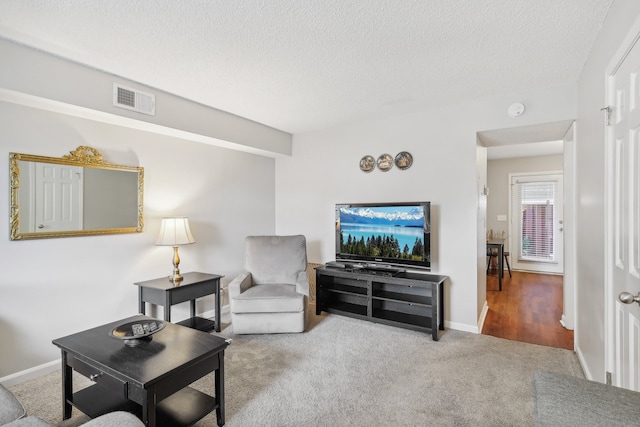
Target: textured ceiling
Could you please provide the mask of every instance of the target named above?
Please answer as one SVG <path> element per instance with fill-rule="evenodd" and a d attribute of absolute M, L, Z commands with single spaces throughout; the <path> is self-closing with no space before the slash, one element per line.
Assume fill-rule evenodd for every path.
<path fill-rule="evenodd" d="M 354 121 L 416 111 L 477 98 L 576 82 L 612 0 L 201 0 L 0 0 L 0 37 L 19 42 L 292 133 L 318 130 Z"/>

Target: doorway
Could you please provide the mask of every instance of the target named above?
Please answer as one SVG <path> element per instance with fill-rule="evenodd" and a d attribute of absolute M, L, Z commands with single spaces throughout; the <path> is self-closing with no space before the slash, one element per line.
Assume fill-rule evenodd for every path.
<path fill-rule="evenodd" d="M 492 291 L 492 283 L 496 276 L 487 276 L 485 284 L 487 305 L 484 325 L 495 321 L 496 310 L 504 308 L 497 298 L 511 298 L 511 305 L 516 305 L 516 298 L 535 298 L 526 293 L 535 290 L 535 297 L 539 308 L 538 312 L 525 314 L 536 321 L 540 325 L 549 323 L 556 330 L 555 334 L 562 337 L 555 341 L 564 341 L 569 334 L 570 348 L 573 344 L 573 276 L 570 271 L 573 267 L 572 256 L 574 247 L 571 229 L 567 234 L 569 238 L 563 249 L 561 241 L 565 227 L 563 215 L 554 208 L 564 206 L 567 211 L 569 224 L 573 213 L 573 121 L 559 122 L 483 132 L 478 132 L 478 139 L 487 149 L 487 168 L 486 231 L 505 236 L 505 251 L 509 252 L 509 261 L 514 269 L 512 278 L 505 274 L 503 293 L 499 295 Z M 529 192 L 527 200 L 517 200 L 512 192 L 513 179 L 531 183 L 548 181 L 534 177 L 542 173 L 556 175 L 550 178 L 557 183 L 560 178 L 564 183 L 565 195 L 557 194 L 557 188 L 526 188 L 520 192 Z M 530 236 L 523 242 L 522 226 L 528 224 L 532 227 L 544 232 L 540 236 L 545 244 L 553 243 L 552 250 L 536 254 L 531 252 Z M 498 314 L 502 324 L 517 323 L 514 312 L 505 311 Z M 541 222 L 536 225 L 531 215 L 538 215 L 537 220 L 554 220 L 543 227 Z M 518 335 L 512 332 L 508 338 L 519 340 Z M 549 302 L 540 304 L 540 298 L 549 298 Z M 546 192 L 544 203 L 541 202 L 541 192 Z M 530 305 L 521 305 L 521 311 L 529 309 Z M 530 216 L 523 218 L 523 206 L 526 212 Z M 554 310 L 548 310 L 550 304 L 554 304 Z M 514 290 L 528 292 L 514 294 Z M 560 348 L 566 348 L 567 344 L 559 344 Z M 568 261 L 563 269 L 562 261 Z M 505 292 L 511 285 L 515 288 Z M 543 268 L 532 268 L 540 264 Z M 522 341 L 532 342 L 531 338 Z M 499 152 L 497 157 L 492 151 Z M 558 199 L 549 199 L 549 195 Z M 539 343 L 556 346 L 551 343 Z"/>

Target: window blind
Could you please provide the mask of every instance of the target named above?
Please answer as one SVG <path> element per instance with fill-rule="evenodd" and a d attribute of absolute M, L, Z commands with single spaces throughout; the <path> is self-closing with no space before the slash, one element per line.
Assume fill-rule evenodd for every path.
<path fill-rule="evenodd" d="M 555 220 L 555 209 L 558 203 L 557 196 L 557 181 L 533 181 L 515 180 L 514 212 L 519 212 L 517 236 L 517 255 L 519 260 L 542 262 L 555 262 L 557 257 L 555 246 L 554 224 Z"/>

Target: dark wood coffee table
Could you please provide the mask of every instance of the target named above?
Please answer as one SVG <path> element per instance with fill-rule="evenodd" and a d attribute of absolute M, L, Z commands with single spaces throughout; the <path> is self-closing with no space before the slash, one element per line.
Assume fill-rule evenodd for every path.
<path fill-rule="evenodd" d="M 110 336 L 109 332 L 119 325 L 134 321 L 147 322 L 157 320 L 142 315 L 138 315 L 54 340 L 53 344 L 62 350 L 63 419 L 71 418 L 72 406 L 93 418 L 108 412 L 123 410 L 134 413 L 149 427 L 191 425 L 215 409 L 219 426 L 224 425 L 224 351 L 229 344 L 228 340 L 197 330 L 166 322 L 164 329 L 152 335 L 152 339 L 133 347 L 125 345 L 124 341 Z M 214 397 L 187 386 L 200 378 L 215 371 Z M 72 381 L 72 369 L 92 380 L 95 384 L 74 393 Z"/>

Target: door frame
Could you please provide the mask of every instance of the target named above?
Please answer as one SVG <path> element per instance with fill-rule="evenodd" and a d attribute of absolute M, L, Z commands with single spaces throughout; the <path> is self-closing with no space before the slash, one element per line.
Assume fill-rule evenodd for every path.
<path fill-rule="evenodd" d="M 578 333 L 579 325 L 576 320 L 577 306 L 577 294 L 579 286 L 576 282 L 576 239 L 575 234 L 576 220 L 577 193 L 576 168 L 576 147 L 578 137 L 577 133 L 578 125 L 574 119 L 567 120 L 567 128 L 560 133 L 555 131 L 548 140 L 563 140 L 563 166 L 562 170 L 564 178 L 564 222 L 565 228 L 564 251 L 565 271 L 563 293 L 563 313 L 560 322 L 566 329 L 574 330 L 574 349 L 578 349 Z M 479 253 L 483 255 L 478 258 L 478 273 L 481 278 L 478 282 L 478 292 L 485 307 L 479 306 L 479 330 L 482 331 L 482 324 L 488 308 L 486 300 L 486 256 L 487 206 L 486 195 L 488 194 L 487 181 L 488 170 L 487 149 L 492 146 L 480 145 L 484 150 L 477 169 L 480 178 L 478 190 L 482 197 L 479 202 L 479 215 L 478 223 Z M 539 123 L 532 126 L 540 126 L 544 129 L 548 123 Z M 570 228 L 573 238 L 567 239 L 567 232 Z M 531 126 L 521 127 L 529 132 Z M 571 268 L 571 274 L 568 273 L 567 268 Z M 515 128 L 508 128 L 510 133 Z M 483 134 L 479 130 L 478 135 Z"/>
<path fill-rule="evenodd" d="M 564 242 L 563 246 L 564 250 L 563 303 L 563 313 L 560 322 L 566 329 L 575 330 L 575 323 L 576 301 L 575 297 L 576 259 L 576 235 L 575 231 L 576 227 L 576 192 L 575 188 L 576 184 L 575 144 L 577 133 L 577 125 L 574 120 L 563 138 L 563 146 L 564 214 Z M 576 348 L 575 335 L 574 333 L 574 349 Z"/>

